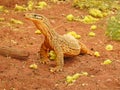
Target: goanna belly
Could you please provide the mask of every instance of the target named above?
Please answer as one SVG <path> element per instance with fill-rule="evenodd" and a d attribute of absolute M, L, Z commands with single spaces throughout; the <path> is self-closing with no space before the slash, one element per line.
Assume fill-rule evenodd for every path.
<path fill-rule="evenodd" d="M 81 46 L 79 44 L 78 40 L 73 37 L 73 36 L 66 34 L 64 36 L 63 34 L 63 39 L 61 43 L 60 43 L 63 50 L 64 56 L 69 56 L 67 57 L 72 56 L 79 55 L 80 54 Z"/>

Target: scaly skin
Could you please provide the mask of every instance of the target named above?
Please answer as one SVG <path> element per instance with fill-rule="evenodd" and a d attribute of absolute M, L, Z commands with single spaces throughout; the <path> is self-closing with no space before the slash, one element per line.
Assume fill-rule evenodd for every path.
<path fill-rule="evenodd" d="M 67 34 L 61 35 L 60 35 L 52 29 L 50 24 L 48 20 L 43 16 L 38 14 L 32 13 L 28 13 L 26 14 L 25 15 L 26 19 L 27 19 L 33 22 L 36 26 L 42 33 L 45 37 L 44 43 L 42 45 L 40 51 L 40 58 L 42 63 L 47 63 L 48 61 L 48 55 L 47 55 L 49 51 L 50 50 L 54 50 L 56 54 L 56 62 L 57 64 L 55 68 L 51 68 L 50 71 L 53 72 L 58 71 L 62 71 L 64 64 L 64 57 L 70 57 L 75 56 L 81 54 L 88 54 L 92 55 L 93 53 L 92 51 L 87 48 L 84 44 L 80 42 L 72 36 Z"/>

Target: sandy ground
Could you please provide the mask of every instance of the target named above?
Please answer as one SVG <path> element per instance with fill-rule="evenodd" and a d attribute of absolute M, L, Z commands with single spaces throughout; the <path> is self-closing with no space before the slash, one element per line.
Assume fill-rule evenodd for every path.
<path fill-rule="evenodd" d="M 115 41 L 111 41 L 110 39 L 105 36 L 106 20 L 106 18 L 105 18 L 96 24 L 98 27 L 96 31 L 95 29 L 96 37 L 91 37 L 87 35 L 91 31 L 90 28 L 91 25 L 80 23 L 82 22 L 71 22 L 67 21 L 65 16 L 71 13 L 74 15 L 78 16 L 85 15 L 87 11 L 83 11 L 78 9 L 73 8 L 71 3 L 67 2 L 58 4 L 48 3 L 50 7 L 42 10 L 40 10 L 26 11 L 29 12 L 33 12 L 37 13 L 42 14 L 47 17 L 52 25 L 53 29 L 55 28 L 56 31 L 61 35 L 66 33 L 69 31 L 74 31 L 81 35 L 81 37 L 80 41 L 84 43 L 89 48 L 99 52 L 101 56 L 99 57 L 92 56 L 86 55 L 81 55 L 71 58 L 69 58 L 65 59 L 64 71 L 56 73 L 51 73 L 48 68 L 52 66 L 52 64 L 43 65 L 40 62 L 37 58 L 38 58 L 37 52 L 38 52 L 42 42 L 43 42 L 43 37 L 42 35 L 38 35 L 34 33 L 36 29 L 36 28 L 33 23 L 25 19 L 24 14 L 27 12 L 15 12 L 12 8 L 19 0 L 14 0 L 14 1 L 10 3 L 6 3 L 6 1 L 11 1 L 9 0 L 8 0 L 1 2 L 0 0 L 0 4 L 5 5 L 10 8 L 9 13 L 0 13 L 0 17 L 4 17 L 6 21 L 0 22 L 0 44 L 1 46 L 5 46 L 16 47 L 20 49 L 24 49 L 29 52 L 30 52 L 30 55 L 28 60 L 21 60 L 15 59 L 8 57 L 0 56 L 0 90 L 120 90 L 120 46 L 119 42 Z M 66 76 L 75 74 L 76 73 L 83 72 L 81 71 L 88 72 L 89 76 L 82 76 L 77 79 L 73 84 L 69 85 L 66 84 L 65 80 Z M 22 25 L 11 24 L 10 22 L 11 18 L 14 18 L 20 20 L 24 22 L 24 24 Z M 101 65 L 102 62 L 107 59 L 113 60 L 112 64 L 108 65 Z M 105 50 L 105 46 L 107 45 L 110 44 L 114 47 L 112 51 L 109 51 Z M 38 65 L 38 69 L 36 70 L 30 69 L 29 66 L 34 63 Z M 25 0 L 18 2 L 22 4 L 26 2 Z"/>

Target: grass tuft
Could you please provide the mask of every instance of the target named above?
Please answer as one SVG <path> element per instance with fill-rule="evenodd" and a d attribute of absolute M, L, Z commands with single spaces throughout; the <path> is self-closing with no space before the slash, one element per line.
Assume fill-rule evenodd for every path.
<path fill-rule="evenodd" d="M 107 28 L 105 33 L 106 35 L 107 36 L 114 40 L 119 40 L 120 42 L 120 14 L 118 14 L 118 15 L 110 17 L 108 21 L 108 23 Z"/>

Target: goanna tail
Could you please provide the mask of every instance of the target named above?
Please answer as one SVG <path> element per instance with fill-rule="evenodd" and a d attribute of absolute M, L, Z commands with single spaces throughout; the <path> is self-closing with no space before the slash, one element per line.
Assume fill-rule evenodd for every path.
<path fill-rule="evenodd" d="M 82 43 L 80 41 L 79 43 L 81 47 L 80 55 L 81 54 L 86 54 L 93 55 L 93 51 L 86 47 L 87 46 Z"/>

